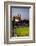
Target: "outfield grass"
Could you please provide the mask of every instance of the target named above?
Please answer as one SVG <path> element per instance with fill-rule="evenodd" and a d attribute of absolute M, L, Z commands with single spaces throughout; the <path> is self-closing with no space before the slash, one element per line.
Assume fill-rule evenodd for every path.
<path fill-rule="evenodd" d="M 19 36 L 29 36 L 29 27 L 28 26 L 24 26 L 22 27 L 16 27 L 16 35 Z"/>

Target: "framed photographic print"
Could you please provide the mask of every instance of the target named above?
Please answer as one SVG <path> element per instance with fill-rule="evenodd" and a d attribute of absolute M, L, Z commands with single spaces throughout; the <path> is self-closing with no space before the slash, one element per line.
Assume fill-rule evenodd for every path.
<path fill-rule="evenodd" d="M 10 44 L 15 43 L 31 43 L 35 42 L 35 3 L 31 3 L 23 2 L 12 2 L 8 1 L 10 2 L 4 2 L 4 13 L 5 11 L 4 16 L 4 21 L 5 21 L 4 25 L 5 23 L 4 28 L 4 42 L 7 43 L 12 43 Z"/>

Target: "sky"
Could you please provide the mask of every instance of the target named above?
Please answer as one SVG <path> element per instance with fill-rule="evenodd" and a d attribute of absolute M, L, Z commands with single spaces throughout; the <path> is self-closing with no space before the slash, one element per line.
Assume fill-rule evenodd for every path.
<path fill-rule="evenodd" d="M 21 20 L 28 19 L 29 19 L 29 8 L 22 8 L 24 7 L 20 8 L 19 7 L 17 8 L 12 8 L 12 17 L 15 16 L 17 16 L 17 14 L 21 14 Z"/>

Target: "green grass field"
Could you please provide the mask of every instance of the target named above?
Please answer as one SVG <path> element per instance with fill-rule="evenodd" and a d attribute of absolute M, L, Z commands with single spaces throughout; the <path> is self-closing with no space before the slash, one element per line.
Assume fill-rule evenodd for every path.
<path fill-rule="evenodd" d="M 29 27 L 28 26 L 24 26 L 22 27 L 16 27 L 16 35 L 19 36 L 29 36 Z"/>

